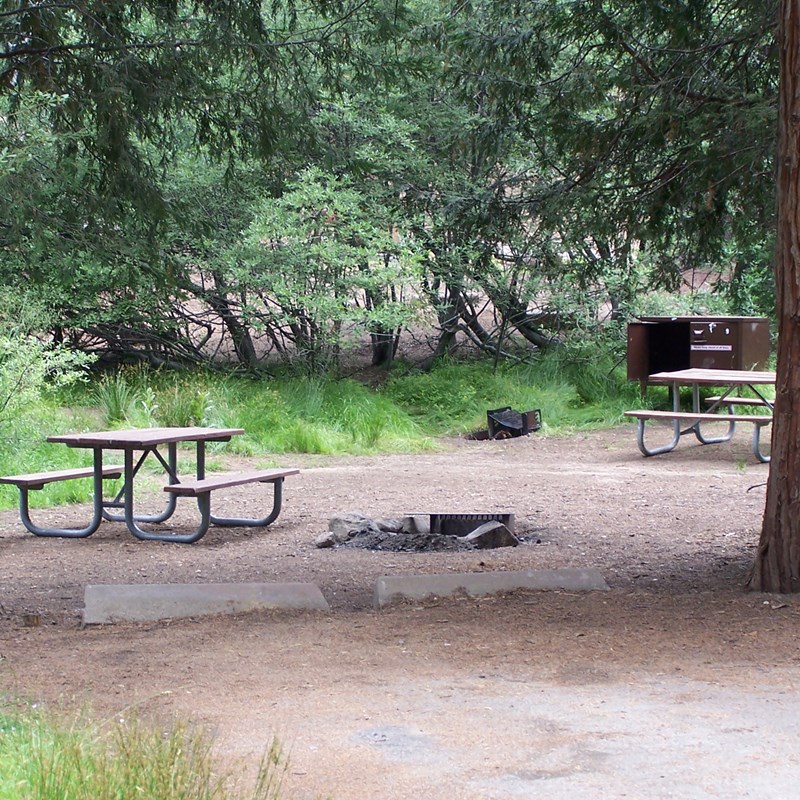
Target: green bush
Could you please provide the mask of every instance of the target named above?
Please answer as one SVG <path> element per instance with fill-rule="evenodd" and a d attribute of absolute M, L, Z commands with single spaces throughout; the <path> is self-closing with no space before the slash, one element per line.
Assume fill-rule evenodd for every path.
<path fill-rule="evenodd" d="M 47 309 L 33 297 L 2 290 L 0 294 L 0 439 L 9 443 L 26 438 L 47 405 L 46 394 L 53 389 L 66 386 L 86 377 L 85 367 L 92 361 L 91 357 L 58 344 L 50 342 L 42 335 L 49 325 L 50 316 Z"/>

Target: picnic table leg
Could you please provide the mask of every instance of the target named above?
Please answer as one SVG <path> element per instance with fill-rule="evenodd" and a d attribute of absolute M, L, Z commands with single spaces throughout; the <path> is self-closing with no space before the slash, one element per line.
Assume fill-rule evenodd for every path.
<path fill-rule="evenodd" d="M 648 448 L 645 444 L 644 440 L 645 428 L 645 419 L 640 417 L 637 421 L 637 443 L 640 450 L 644 456 L 652 456 L 668 452 L 674 449 L 677 445 L 682 434 L 680 420 L 673 420 L 673 436 L 671 442 L 665 445 L 653 448 Z"/>
<path fill-rule="evenodd" d="M 653 448 L 648 448 L 645 444 L 644 440 L 645 434 L 645 419 L 640 417 L 637 421 L 637 445 L 644 456 L 652 456 L 661 454 L 672 451 L 677 445 L 683 433 L 680 422 L 678 419 L 673 421 L 673 434 L 672 439 L 668 444 Z M 673 406 L 673 411 L 680 412 L 681 408 L 680 395 L 680 384 L 676 382 L 670 384 Z"/>
<path fill-rule="evenodd" d="M 218 517 L 211 515 L 210 522 L 216 526 L 229 527 L 265 527 L 272 523 L 279 515 L 282 504 L 282 492 L 283 478 L 278 478 L 268 482 L 273 484 L 273 507 L 271 512 L 265 517 L 260 519 L 242 518 L 228 518 Z M 198 504 L 200 499 L 203 495 L 198 496 Z"/>
<path fill-rule="evenodd" d="M 168 483 L 173 484 L 180 482 L 177 476 L 177 444 L 168 442 L 168 460 L 164 460 L 163 456 L 155 449 L 144 451 L 134 466 L 132 459 L 130 472 L 126 469 L 125 476 L 130 475 L 131 484 L 148 455 L 153 454 L 161 463 L 168 477 Z M 177 500 L 176 496 L 170 495 L 167 499 L 164 511 L 157 514 L 147 515 L 138 515 L 134 518 L 140 522 L 157 523 L 163 522 L 170 518 L 176 510 Z M 127 476 L 123 487 L 113 501 L 104 502 L 104 508 L 125 508 L 124 494 L 127 481 Z M 106 510 L 103 515 L 106 520 L 120 522 L 124 522 L 126 518 L 125 514 L 113 514 Z"/>
<path fill-rule="evenodd" d="M 703 444 L 715 444 L 730 441 L 734 434 L 735 430 L 735 422 L 728 422 L 728 428 L 725 434 L 717 436 L 707 436 L 702 433 L 700 421 L 694 423 L 692 428 L 697 439 Z M 700 413 L 700 390 L 698 384 L 693 384 L 693 410 Z M 732 390 L 731 386 L 722 396 L 708 411 L 712 411 L 724 403 L 724 400 Z M 727 405 L 728 413 L 732 415 L 733 411 L 732 405 Z"/>
<path fill-rule="evenodd" d="M 210 492 L 198 495 L 198 506 L 202 515 L 204 511 L 203 506 L 208 503 L 209 520 L 212 525 L 223 527 L 265 527 L 272 523 L 279 515 L 282 504 L 282 490 L 283 478 L 272 480 L 273 488 L 273 506 L 271 511 L 265 518 L 235 518 L 217 517 L 210 513 Z M 205 479 L 205 445 L 204 441 L 198 441 L 196 459 L 198 480 Z"/>
<path fill-rule="evenodd" d="M 771 460 L 771 456 L 765 454 L 761 451 L 760 442 L 760 436 L 762 427 L 765 427 L 768 423 L 755 423 L 753 432 L 752 445 L 754 454 L 758 461 L 762 463 L 769 463 Z"/>
<path fill-rule="evenodd" d="M 30 533 L 42 537 L 81 538 L 87 537 L 94 533 L 99 527 L 103 517 L 103 484 L 102 461 L 102 450 L 96 449 L 94 453 L 93 498 L 93 516 L 88 525 L 82 528 L 51 528 L 38 526 L 31 520 L 29 506 L 28 487 L 19 486 L 20 498 L 19 506 L 21 522 Z"/>
<path fill-rule="evenodd" d="M 135 516 L 134 509 L 133 453 L 129 448 L 125 453 L 125 483 L 123 491 L 125 516 L 124 520 L 131 534 L 141 540 L 149 540 L 180 543 L 191 543 L 200 539 L 207 532 L 210 522 L 210 499 L 207 493 L 198 497 L 198 506 L 201 516 L 200 522 L 196 530 L 189 534 L 182 534 L 144 530 L 138 523 L 142 521 L 156 522 L 164 520 L 164 514 L 148 516 Z M 167 507 L 174 509 L 176 505 L 177 497 L 172 497 Z M 171 444 L 170 453 L 172 458 L 174 448 Z"/>
<path fill-rule="evenodd" d="M 732 421 L 728 422 L 728 430 L 723 434 L 719 436 L 707 436 L 702 433 L 701 428 L 701 423 L 698 421 L 692 426 L 696 437 L 702 444 L 714 444 L 727 442 L 731 440 L 735 430 L 735 422 Z M 724 415 L 719 415 L 723 418 L 724 418 Z"/>

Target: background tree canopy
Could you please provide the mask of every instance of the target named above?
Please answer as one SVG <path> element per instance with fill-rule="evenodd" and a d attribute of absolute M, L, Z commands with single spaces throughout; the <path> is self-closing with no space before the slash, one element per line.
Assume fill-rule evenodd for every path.
<path fill-rule="evenodd" d="M 658 2 L 389 2 L 248 2 L 108 1 L 0 5 L 0 273 L 6 286 L 31 289 L 50 307 L 57 340 L 105 358 L 177 363 L 232 359 L 252 369 L 276 357 L 316 370 L 331 369 L 351 339 L 369 335 L 374 364 L 388 365 L 413 314 L 432 332 L 432 355 L 446 354 L 465 339 L 497 356 L 521 358 L 641 310 L 649 289 L 676 288 L 700 275 L 716 289 L 703 300 L 738 313 L 772 313 L 773 172 L 778 68 L 775 46 L 776 2 Z"/>

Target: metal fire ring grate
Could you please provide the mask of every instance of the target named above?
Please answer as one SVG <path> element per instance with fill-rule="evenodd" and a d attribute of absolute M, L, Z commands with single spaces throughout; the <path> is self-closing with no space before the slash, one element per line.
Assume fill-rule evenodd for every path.
<path fill-rule="evenodd" d="M 503 524 L 512 532 L 514 531 L 514 514 L 509 512 L 491 512 L 485 513 L 468 512 L 464 513 L 429 513 L 431 533 L 460 536 L 469 534 L 483 523 L 491 521 L 497 521 Z"/>

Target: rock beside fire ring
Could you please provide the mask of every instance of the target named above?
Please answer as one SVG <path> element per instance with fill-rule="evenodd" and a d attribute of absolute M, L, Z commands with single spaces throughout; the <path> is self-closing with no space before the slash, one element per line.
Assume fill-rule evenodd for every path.
<path fill-rule="evenodd" d="M 472 532 L 462 537 L 456 537 L 478 549 L 489 549 L 512 546 L 517 546 L 520 542 L 518 538 L 511 532 L 505 524 L 497 521 L 489 521 L 482 524 Z"/>

